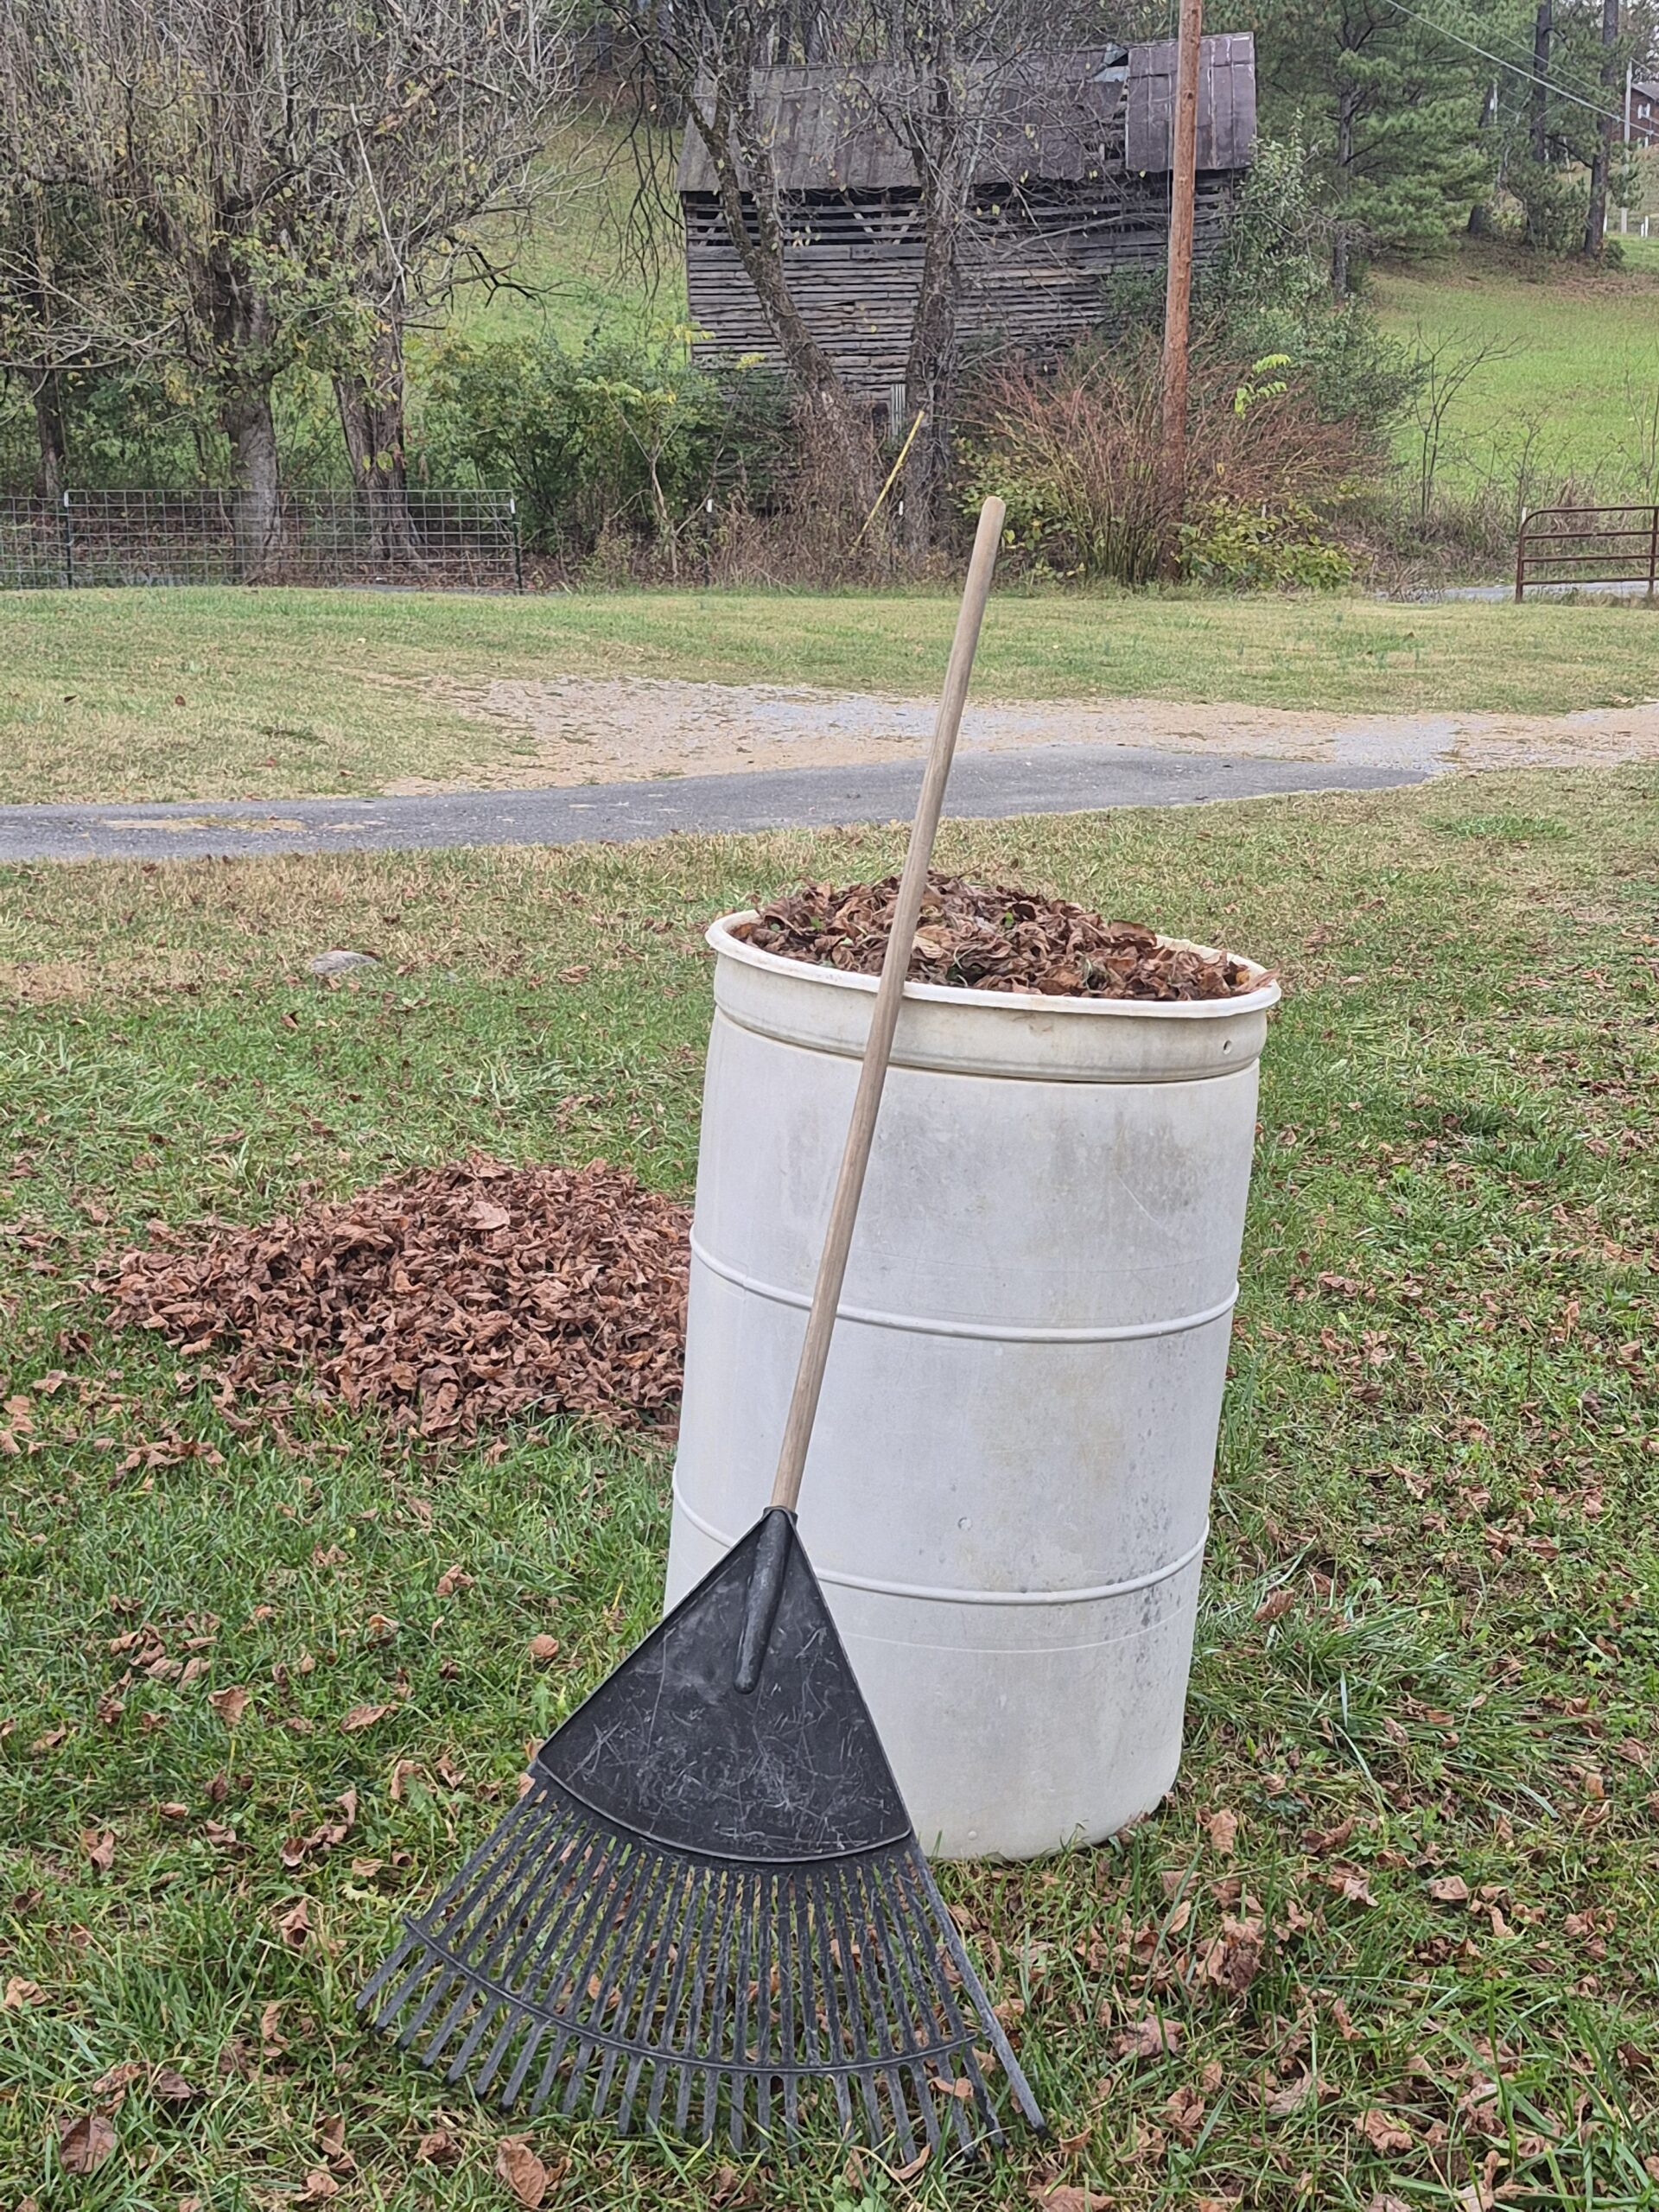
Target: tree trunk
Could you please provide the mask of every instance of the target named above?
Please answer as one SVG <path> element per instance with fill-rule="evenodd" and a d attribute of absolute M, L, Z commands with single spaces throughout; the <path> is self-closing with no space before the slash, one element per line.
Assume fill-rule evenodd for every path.
<path fill-rule="evenodd" d="M 1345 199 L 1347 174 L 1354 160 L 1354 127 L 1358 101 L 1357 92 L 1352 86 L 1344 86 L 1338 92 L 1338 114 L 1337 161 L 1343 181 L 1343 195 Z M 1346 220 L 1339 213 L 1332 239 L 1332 289 L 1333 298 L 1339 302 L 1347 299 L 1351 287 L 1350 229 Z"/>
<path fill-rule="evenodd" d="M 924 157 L 921 188 L 924 253 L 906 370 L 906 408 L 909 420 L 920 410 L 925 416 L 911 452 L 902 486 L 906 550 L 916 560 L 925 559 L 932 544 L 938 493 L 947 474 L 954 407 L 961 238 L 972 188 L 962 148 L 963 120 L 948 113 L 952 99 L 946 71 L 940 70 L 930 158 Z"/>
<path fill-rule="evenodd" d="M 1602 27 L 1603 60 L 1601 75 L 1605 107 L 1591 168 L 1589 201 L 1582 251 L 1586 258 L 1600 260 L 1605 246 L 1608 190 L 1612 165 L 1616 127 L 1611 107 L 1617 91 L 1613 57 L 1619 35 L 1619 0 L 1603 0 Z"/>
<path fill-rule="evenodd" d="M 56 500 L 63 488 L 67 461 L 67 442 L 60 385 L 57 372 L 50 368 L 36 372 L 30 382 L 37 442 L 35 489 L 38 498 Z"/>
<path fill-rule="evenodd" d="M 224 393 L 219 408 L 220 424 L 232 447 L 234 490 L 232 517 L 238 576 L 245 582 L 257 577 L 276 549 L 280 537 L 280 495 L 278 455 L 270 382 L 240 384 Z"/>
<path fill-rule="evenodd" d="M 867 512 L 874 497 L 874 453 L 867 420 L 855 396 L 847 391 L 829 354 L 809 327 L 789 289 L 785 263 L 781 200 L 772 150 L 756 132 L 741 133 L 731 108 L 730 86 L 734 79 L 747 88 L 754 73 L 741 55 L 725 67 L 716 83 L 714 107 L 707 111 L 694 100 L 689 106 L 690 119 L 709 150 L 727 232 L 791 372 L 804 390 L 810 417 L 823 425 L 843 472 L 850 504 Z"/>
<path fill-rule="evenodd" d="M 1539 0 L 1535 22 L 1532 82 L 1529 96 L 1529 144 L 1532 162 L 1541 181 L 1548 163 L 1548 76 L 1553 39 L 1553 0 Z M 1548 244 L 1547 213 L 1541 188 L 1534 190 L 1528 201 L 1525 243 L 1533 250 L 1542 251 Z"/>
<path fill-rule="evenodd" d="M 336 401 L 354 486 L 366 496 L 374 558 L 396 561 L 413 558 L 416 550 L 407 494 L 404 365 L 401 325 L 389 317 L 378 325 L 369 359 L 334 378 Z"/>
<path fill-rule="evenodd" d="M 276 547 L 281 523 L 278 454 L 271 397 L 274 372 L 270 359 L 275 317 L 234 255 L 235 240 L 228 230 L 217 238 L 205 272 L 219 374 L 219 420 L 232 450 L 233 494 L 232 515 L 237 574 L 244 582 L 257 576 Z"/>

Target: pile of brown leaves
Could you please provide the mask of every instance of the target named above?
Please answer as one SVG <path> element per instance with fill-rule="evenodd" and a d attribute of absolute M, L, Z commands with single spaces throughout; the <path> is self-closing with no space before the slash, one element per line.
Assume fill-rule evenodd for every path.
<path fill-rule="evenodd" d="M 517 1414 L 578 1413 L 631 1427 L 677 1400 L 682 1383 L 689 1210 L 601 1161 L 581 1169 L 511 1166 L 477 1155 L 461 1163 L 396 1176 L 343 1202 L 315 1204 L 258 1228 L 218 1226 L 201 1242 L 156 1229 L 150 1248 L 124 1254 L 110 1279 L 113 1321 L 156 1330 L 188 1357 L 230 1349 L 212 1365 L 225 1404 L 245 1392 L 286 1404 L 285 1375 L 306 1374 L 321 1402 L 384 1409 L 394 1426 L 430 1439 L 466 1439 Z"/>
<path fill-rule="evenodd" d="M 1135 923 L 1110 922 L 1065 900 L 1042 897 L 1010 886 L 983 886 L 936 873 L 930 874 L 908 974 L 912 981 L 994 991 L 1168 1001 L 1216 999 L 1249 992 L 1262 980 L 1230 955 L 1215 956 L 1173 942 Z M 861 974 L 878 974 L 887 948 L 899 879 L 836 888 L 816 883 L 772 902 L 737 932 L 757 950 Z"/>

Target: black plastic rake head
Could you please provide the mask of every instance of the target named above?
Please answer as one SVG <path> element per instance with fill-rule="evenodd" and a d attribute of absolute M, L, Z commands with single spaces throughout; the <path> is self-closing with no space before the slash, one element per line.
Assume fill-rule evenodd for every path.
<path fill-rule="evenodd" d="M 527 1792 L 374 1975 L 359 2005 L 428 2065 L 524 2114 L 587 2107 L 620 2126 L 731 2143 L 855 2133 L 905 2157 L 1000 2140 L 1007 2101 L 1039 2128 L 1041 2115 L 931 1877 L 791 1515 L 772 1510 L 537 1752 Z"/>

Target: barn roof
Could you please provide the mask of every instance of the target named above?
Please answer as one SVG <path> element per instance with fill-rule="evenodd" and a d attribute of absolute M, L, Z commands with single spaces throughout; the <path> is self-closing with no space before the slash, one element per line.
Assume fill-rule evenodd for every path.
<path fill-rule="evenodd" d="M 1145 173 L 1169 169 L 1176 48 L 1173 41 L 1051 52 L 987 72 L 983 150 L 976 166 L 979 182 L 1081 181 L 1106 164 Z M 914 185 L 915 169 L 890 120 L 898 110 L 903 82 L 894 64 L 782 66 L 757 73 L 757 120 L 773 147 L 779 186 L 790 192 L 899 189 Z M 1202 170 L 1240 169 L 1248 165 L 1255 130 L 1254 38 L 1245 32 L 1204 38 L 1201 48 L 1198 164 Z M 713 167 L 700 134 L 689 124 L 683 133 L 678 174 L 679 191 L 707 194 L 716 190 Z M 1125 151 L 1106 153 L 1121 126 Z"/>

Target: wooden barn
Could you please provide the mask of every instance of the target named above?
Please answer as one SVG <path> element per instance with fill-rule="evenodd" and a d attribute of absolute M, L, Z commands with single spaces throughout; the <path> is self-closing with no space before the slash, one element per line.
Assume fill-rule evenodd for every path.
<path fill-rule="evenodd" d="M 958 330 L 965 346 L 1007 343 L 1039 353 L 1062 347 L 1099 321 L 1104 282 L 1118 270 L 1160 264 L 1166 251 L 1176 48 L 1171 41 L 1036 56 L 988 96 L 973 214 L 963 254 L 966 283 Z M 761 73 L 760 121 L 771 141 L 791 228 L 786 254 L 791 294 L 847 381 L 903 416 L 905 370 L 923 249 L 914 170 L 888 119 L 891 104 L 879 65 L 781 67 Z M 677 181 L 685 226 L 689 310 L 707 351 L 779 358 L 756 298 L 725 227 L 707 148 L 689 125 L 683 141 Z M 1255 110 L 1254 41 L 1248 33 L 1203 39 L 1198 106 L 1196 253 L 1213 252 L 1252 151 Z"/>

